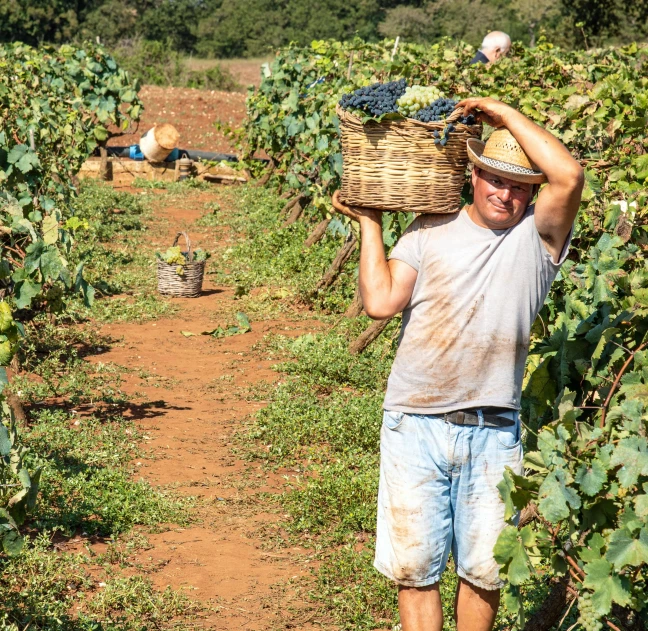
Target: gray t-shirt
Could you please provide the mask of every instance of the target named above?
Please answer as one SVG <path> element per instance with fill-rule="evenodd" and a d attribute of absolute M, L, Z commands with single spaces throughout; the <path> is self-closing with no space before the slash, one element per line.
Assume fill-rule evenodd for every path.
<path fill-rule="evenodd" d="M 384 406 L 386 410 L 414 413 L 437 414 L 466 408 L 489 407 L 519 408 L 531 327 L 567 254 L 569 238 L 557 265 L 543 244 L 535 225 L 532 205 L 517 225 L 505 230 L 492 230 L 475 225 L 465 210 L 449 215 L 422 215 L 415 220 L 403 235 L 389 257 L 403 261 L 419 272 L 411 299 L 404 311 L 398 350 L 389 379 Z"/>

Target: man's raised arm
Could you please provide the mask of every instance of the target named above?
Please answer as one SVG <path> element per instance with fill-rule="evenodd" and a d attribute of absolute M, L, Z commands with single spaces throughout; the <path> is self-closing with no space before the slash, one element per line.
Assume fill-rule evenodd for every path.
<path fill-rule="evenodd" d="M 537 125 L 517 110 L 497 100 L 490 98 L 470 98 L 460 102 L 456 107 L 463 107 L 465 116 L 473 112 L 478 119 L 494 127 L 506 127 L 518 142 L 531 161 L 546 175 L 548 183 L 542 190 L 535 205 L 535 221 L 538 232 L 554 261 L 558 260 L 579 208 L 584 181 L 583 169 L 561 142 L 549 132 Z"/>
<path fill-rule="evenodd" d="M 378 211 L 345 206 L 339 199 L 339 190 L 333 195 L 333 205 L 337 210 L 353 219 L 359 221 L 361 230 L 361 246 L 359 284 L 364 309 L 368 316 L 374 319 L 387 319 L 402 311 L 411 298 L 418 272 L 408 264 L 398 260 L 387 261 L 384 250 L 382 231 L 381 213 Z"/>

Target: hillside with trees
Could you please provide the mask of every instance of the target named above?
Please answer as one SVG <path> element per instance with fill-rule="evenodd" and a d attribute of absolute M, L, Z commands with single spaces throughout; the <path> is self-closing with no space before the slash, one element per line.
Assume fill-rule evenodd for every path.
<path fill-rule="evenodd" d="M 315 39 L 347 40 L 357 35 L 369 41 L 398 36 L 410 42 L 433 43 L 446 35 L 478 46 L 485 32 L 496 28 L 509 32 L 514 39 L 533 45 L 542 30 L 555 43 L 567 48 L 587 48 L 605 44 L 647 39 L 648 35 L 648 3 L 624 0 L 333 0 L 317 3 L 306 0 L 89 0 L 6 0 L 0 4 L 0 41 L 22 41 L 30 44 L 67 42 L 99 37 L 103 43 L 113 47 L 122 41 L 141 40 L 160 42 L 174 51 L 205 57 L 246 57 L 263 55 L 290 42 L 304 45 Z"/>

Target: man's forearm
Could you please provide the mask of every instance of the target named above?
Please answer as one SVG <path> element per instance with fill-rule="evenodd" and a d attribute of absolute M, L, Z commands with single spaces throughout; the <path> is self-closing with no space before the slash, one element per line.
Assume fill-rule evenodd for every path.
<path fill-rule="evenodd" d="M 512 108 L 508 108 L 503 117 L 505 125 L 529 157 L 546 176 L 550 183 L 559 183 L 564 180 L 570 181 L 580 174 L 580 166 L 563 144 L 549 132 L 536 124 L 520 112 Z"/>
<path fill-rule="evenodd" d="M 349 207 L 340 201 L 339 190 L 331 197 L 335 209 L 361 224 L 361 247 L 359 285 L 365 313 L 375 319 L 387 319 L 404 309 L 411 297 L 418 273 L 415 269 L 403 262 L 397 260 L 388 262 L 385 255 L 382 231 L 382 215 L 380 211 L 368 208 Z"/>
<path fill-rule="evenodd" d="M 368 315 L 379 318 L 385 311 L 391 293 L 392 279 L 388 263 L 385 256 L 380 213 L 373 216 L 360 217 L 361 237 L 361 246 L 359 280 L 359 285 L 364 307 Z"/>

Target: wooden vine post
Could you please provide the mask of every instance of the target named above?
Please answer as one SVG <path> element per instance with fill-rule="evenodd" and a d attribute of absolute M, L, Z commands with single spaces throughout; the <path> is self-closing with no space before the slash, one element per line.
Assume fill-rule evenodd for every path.
<path fill-rule="evenodd" d="M 623 375 L 633 360 L 636 353 L 642 350 L 648 346 L 648 342 L 644 342 L 633 351 L 627 359 L 615 379 L 613 383 L 602 407 L 602 412 L 600 424 L 601 429 L 605 427 L 605 422 L 608 408 L 612 398 L 618 386 Z"/>
<path fill-rule="evenodd" d="M 256 187 L 262 187 L 266 185 L 272 176 L 277 166 L 277 162 L 270 156 L 269 162 L 269 166 L 265 173 L 255 184 Z"/>
<path fill-rule="evenodd" d="M 345 317 L 350 319 L 358 317 L 361 313 L 363 309 L 363 305 L 362 298 L 360 292 L 359 286 L 357 286 L 352 301 L 348 307 L 344 314 Z"/>
<path fill-rule="evenodd" d="M 367 348 L 373 341 L 379 337 L 391 320 L 391 318 L 383 320 L 376 320 L 357 338 L 349 345 L 349 352 L 354 355 L 359 354 Z"/>
<path fill-rule="evenodd" d="M 316 225 L 316 226 L 304 243 L 304 248 L 308 248 L 319 242 L 323 238 L 325 234 L 330 221 L 329 219 L 324 219 Z"/>
<path fill-rule="evenodd" d="M 311 200 L 312 199 L 304 194 L 300 194 L 295 200 L 292 206 L 292 210 L 290 214 L 287 218 L 282 225 L 282 227 L 286 227 L 295 223 L 301 216 L 305 208 L 307 207 Z"/>
<path fill-rule="evenodd" d="M 357 239 L 351 231 L 346 239 L 344 244 L 337 254 L 330 266 L 318 283 L 315 289 L 315 293 L 331 286 L 346 264 L 351 257 L 357 244 Z"/>
<path fill-rule="evenodd" d="M 100 145 L 99 148 L 100 157 L 100 161 L 99 176 L 102 181 L 108 181 L 109 177 L 109 170 L 108 155 L 106 147 L 104 145 Z"/>

